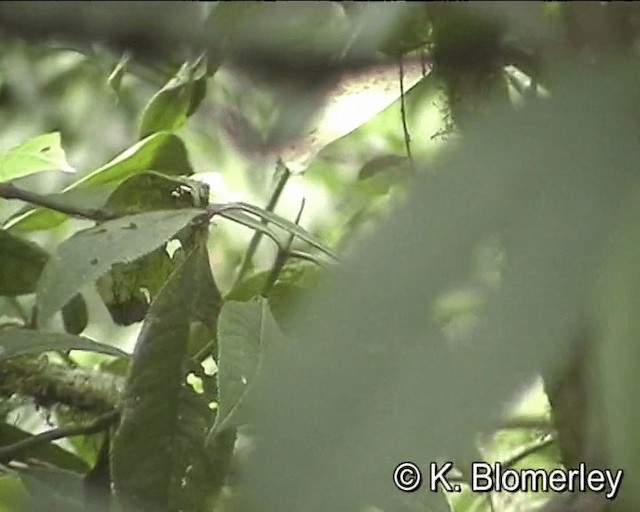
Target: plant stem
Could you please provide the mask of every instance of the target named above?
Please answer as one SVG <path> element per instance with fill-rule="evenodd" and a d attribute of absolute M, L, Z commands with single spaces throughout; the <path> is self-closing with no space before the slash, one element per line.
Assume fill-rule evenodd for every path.
<path fill-rule="evenodd" d="M 263 233 L 256 231 L 251 240 L 241 263 L 239 270 L 232 288 L 236 286 L 239 283 L 246 273 L 251 265 L 254 256 L 257 250 L 259 244 L 263 237 Z M 282 171 L 281 175 L 271 196 L 265 209 L 265 210 L 272 213 L 277 204 L 287 182 L 291 175 L 290 171 L 280 160 L 278 163 L 278 169 Z M 268 221 L 262 220 L 262 223 L 266 225 Z"/>
<path fill-rule="evenodd" d="M 61 438 L 82 435 L 94 434 L 105 430 L 117 420 L 119 413 L 114 410 L 97 418 L 93 421 L 87 424 L 61 427 L 52 429 L 4 447 L 0 447 L 0 462 L 5 463 L 20 456 L 24 452 L 39 445 L 45 444 Z"/>
<path fill-rule="evenodd" d="M 262 292 L 262 296 L 266 297 L 269 293 L 276 281 L 282 269 L 290 255 L 290 248 L 294 238 L 294 234 L 290 233 L 286 243 L 279 247 L 272 269 L 264 285 Z M 295 224 L 297 225 L 299 222 L 305 206 L 305 200 L 303 199 L 300 208 L 296 217 Z"/>
<path fill-rule="evenodd" d="M 68 215 L 96 221 L 104 221 L 114 219 L 119 216 L 109 211 L 100 209 L 82 208 L 69 205 L 52 198 L 19 188 L 9 182 L 6 183 L 0 183 L 0 197 L 10 200 L 15 199 L 46 208 Z"/>

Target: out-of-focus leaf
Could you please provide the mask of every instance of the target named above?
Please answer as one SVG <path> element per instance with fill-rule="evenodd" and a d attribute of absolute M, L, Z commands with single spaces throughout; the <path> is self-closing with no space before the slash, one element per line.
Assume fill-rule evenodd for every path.
<path fill-rule="evenodd" d="M 61 146 L 60 132 L 54 132 L 35 137 L 0 155 L 0 182 L 7 181 L 44 171 L 56 170 L 73 173 L 77 171 L 66 162 L 66 156 Z"/>
<path fill-rule="evenodd" d="M 17 459 L 24 461 L 28 459 L 33 459 L 54 465 L 59 468 L 79 473 L 83 473 L 89 468 L 83 459 L 53 443 L 35 445 L 31 448 L 24 451 Z M 2 440 L 2 445 L 5 446 L 33 437 L 33 435 L 7 423 L 0 423 L 0 437 Z"/>
<path fill-rule="evenodd" d="M 372 503 L 383 509 L 392 509 L 401 496 L 390 479 L 394 467 L 403 459 L 426 465 L 427 461 L 466 459 L 465 445 L 504 413 L 504 408 L 540 372 L 555 368 L 568 354 L 567 346 L 590 304 L 592 288 L 601 268 L 602 249 L 626 187 L 637 177 L 638 131 L 637 77 L 628 65 L 557 79 L 552 99 L 510 113 L 496 111 L 439 160 L 432 176 L 420 175 L 411 188 L 411 194 L 342 265 L 332 270 L 296 316 L 293 336 L 305 341 L 264 367 L 263 401 L 257 416 L 260 435 L 248 488 L 262 512 L 293 511 L 355 510 Z M 436 299 L 468 274 L 473 252 L 481 241 L 492 235 L 504 240 L 506 265 L 500 289 L 488 296 L 484 310 L 462 350 L 448 345 L 428 314 Z"/>
<path fill-rule="evenodd" d="M 140 139 L 154 133 L 164 131 L 172 131 L 183 125 L 187 119 L 197 108 L 204 98 L 206 91 L 206 76 L 196 77 L 198 63 L 187 62 L 170 81 L 151 98 L 144 110 L 140 122 L 139 133 Z"/>
<path fill-rule="evenodd" d="M 265 351 L 282 344 L 283 336 L 271 314 L 266 299 L 261 298 L 248 302 L 226 302 L 221 311 L 218 326 L 218 342 L 219 346 L 218 371 L 219 405 L 215 423 L 211 435 L 216 435 L 226 429 L 239 426 L 253 419 L 251 395 L 257 384 Z"/>
<path fill-rule="evenodd" d="M 26 294 L 34 292 L 41 273 L 48 259 L 48 255 L 46 251 L 33 242 L 23 239 L 4 230 L 0 229 L 0 296 L 13 296 Z"/>
<path fill-rule="evenodd" d="M 600 346 L 600 356 L 603 385 L 602 396 L 607 414 L 607 425 L 613 468 L 624 468 L 623 498 L 634 507 L 640 502 L 640 444 L 635 433 L 640 417 L 637 404 L 640 382 L 637 365 L 640 355 L 640 323 L 638 315 L 640 304 L 640 220 L 640 190 L 636 189 L 625 198 L 618 228 L 614 234 L 609 253 L 609 260 L 606 273 L 604 273 L 602 311 L 603 340 Z"/>
<path fill-rule="evenodd" d="M 33 354 L 51 351 L 82 350 L 122 357 L 129 357 L 126 353 L 115 347 L 97 342 L 85 337 L 63 333 L 46 332 L 28 329 L 18 328 L 14 329 L 4 329 L 0 331 L 0 361 L 25 354 Z"/>
<path fill-rule="evenodd" d="M 208 478 L 219 467 L 214 467 L 205 446 L 205 434 L 214 416 L 202 395 L 198 395 L 185 383 L 186 373 L 185 369 L 191 322 L 199 320 L 214 330 L 221 303 L 219 294 L 211 273 L 204 239 L 200 239 L 181 265 L 172 275 L 154 302 L 140 332 L 127 382 L 123 394 L 122 420 L 112 442 L 112 475 L 116 493 L 121 502 L 158 510 L 199 510 L 211 494 L 219 490 L 220 481 L 216 488 Z"/>
<path fill-rule="evenodd" d="M 66 332 L 74 335 L 78 335 L 87 327 L 88 319 L 88 314 L 86 302 L 81 294 L 76 294 L 62 309 L 62 314 L 63 324 Z"/>
<path fill-rule="evenodd" d="M 8 475 L 0 474 L 0 510 L 14 512 L 32 512 L 31 501 L 27 491 L 19 478 L 13 475 Z"/>
<path fill-rule="evenodd" d="M 83 189 L 82 195 L 85 191 L 93 194 L 95 188 L 106 190 L 101 203 L 91 205 L 96 208 L 101 206 L 115 186 L 131 176 L 149 170 L 153 170 L 170 175 L 189 175 L 193 173 L 184 144 L 181 139 L 170 133 L 155 133 L 140 141 L 123 152 L 108 163 L 67 187 L 62 194 L 78 189 Z M 6 223 L 5 228 L 14 230 L 27 231 L 42 229 L 49 229 L 59 225 L 67 219 L 66 215 L 41 208 L 36 208 L 11 219 Z"/>
<path fill-rule="evenodd" d="M 82 475 L 71 471 L 30 466 L 19 470 L 19 474 L 23 483 L 31 495 L 32 510 L 45 510 L 53 512 L 85 512 L 84 493 L 82 483 Z"/>
<path fill-rule="evenodd" d="M 149 212 L 120 218 L 77 233 L 59 245 L 54 256 L 51 257 L 44 269 L 38 283 L 37 298 L 39 321 L 44 322 L 78 292 L 81 287 L 95 280 L 117 262 L 130 261 L 157 248 L 166 242 L 182 228 L 203 211 L 185 208 L 185 210 Z"/>

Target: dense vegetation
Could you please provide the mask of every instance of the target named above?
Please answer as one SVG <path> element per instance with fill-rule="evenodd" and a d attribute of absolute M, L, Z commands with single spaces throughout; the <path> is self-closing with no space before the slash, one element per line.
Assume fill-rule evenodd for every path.
<path fill-rule="evenodd" d="M 0 511 L 9 511 L 450 511 L 635 511 L 640 501 L 640 444 L 637 439 L 640 347 L 640 292 L 638 47 L 640 10 L 634 3 L 194 3 L 5 3 L 0 5 L 0 408 Z M 625 472 L 615 500 L 601 492 L 478 492 L 472 485 L 474 462 L 499 462 L 503 469 L 567 470 L 581 466 Z M 393 485 L 394 468 L 404 461 L 416 463 L 425 479 L 417 492 L 402 492 Z M 451 461 L 450 484 L 430 493 L 428 464 Z"/>

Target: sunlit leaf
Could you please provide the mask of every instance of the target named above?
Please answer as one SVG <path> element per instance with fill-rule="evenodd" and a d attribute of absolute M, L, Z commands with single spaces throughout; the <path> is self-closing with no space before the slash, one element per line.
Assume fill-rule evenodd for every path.
<path fill-rule="evenodd" d="M 142 138 L 157 132 L 175 130 L 184 124 L 189 116 L 196 110 L 204 97 L 206 90 L 206 76 L 195 77 L 197 64 L 185 63 L 175 76 L 151 98 L 143 111 L 140 122 L 139 135 Z"/>
<path fill-rule="evenodd" d="M 37 297 L 37 305 L 39 309 L 39 321 L 44 322 L 78 292 L 80 288 L 94 281 L 115 263 L 130 261 L 157 248 L 166 242 L 182 228 L 203 211 L 193 209 L 151 212 L 124 217 L 78 232 L 60 244 L 56 252 L 47 263 L 38 282 Z"/>
<path fill-rule="evenodd" d="M 64 197 L 66 193 L 77 192 L 79 202 L 86 193 L 93 195 L 90 207 L 100 207 L 106 201 L 109 195 L 117 185 L 129 177 L 148 170 L 153 170 L 170 175 L 192 175 L 193 170 L 189 162 L 184 143 L 174 134 L 159 132 L 151 135 L 132 146 L 117 156 L 112 160 L 66 188 L 58 197 Z M 64 222 L 68 217 L 63 214 L 40 208 L 37 208 L 11 219 L 5 224 L 5 228 L 14 230 L 27 231 L 52 228 Z"/>
<path fill-rule="evenodd" d="M 77 171 L 66 162 L 66 155 L 61 146 L 60 132 L 54 132 L 35 137 L 0 155 L 0 182 L 7 181 L 44 171 L 55 170 L 72 173 Z"/>

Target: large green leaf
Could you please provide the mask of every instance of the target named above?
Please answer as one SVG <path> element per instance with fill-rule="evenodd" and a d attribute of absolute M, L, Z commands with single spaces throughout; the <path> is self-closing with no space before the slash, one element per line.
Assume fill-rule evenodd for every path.
<path fill-rule="evenodd" d="M 63 198 L 67 196 L 74 197 L 73 204 L 81 203 L 85 194 L 92 194 L 90 205 L 82 204 L 84 206 L 101 207 L 109 195 L 117 185 L 126 179 L 134 175 L 145 171 L 152 170 L 171 175 L 191 175 L 193 171 L 188 159 L 185 146 L 181 139 L 170 133 L 160 132 L 155 133 L 133 145 L 109 162 L 68 187 L 58 196 Z M 8 229 L 27 231 L 52 228 L 59 225 L 67 219 L 66 215 L 41 208 L 36 208 L 11 219 L 4 225 Z M 78 192 L 72 196 L 71 191 Z"/>
<path fill-rule="evenodd" d="M 38 280 L 49 256 L 47 252 L 35 243 L 24 239 L 0 229 L 0 296 L 13 296 L 26 294 L 34 292 Z"/>
<path fill-rule="evenodd" d="M 187 62 L 182 67 L 175 76 L 152 97 L 143 112 L 140 122 L 139 134 L 141 138 L 160 131 L 172 131 L 183 125 L 201 102 L 206 92 L 206 76 L 195 77 L 197 65 Z"/>
<path fill-rule="evenodd" d="M 63 333 L 46 332 L 28 329 L 16 328 L 0 330 L 0 361 L 22 355 L 39 353 L 50 351 L 82 350 L 122 357 L 128 357 L 126 353 L 115 347 L 94 341 L 89 338 Z"/>
<path fill-rule="evenodd" d="M 154 299 L 169 276 L 180 262 L 171 256 L 161 247 L 129 263 L 117 263 L 112 266 L 108 273 L 99 278 L 97 286 L 100 295 L 116 324 L 127 325 L 142 320 L 148 309 L 150 302 Z M 120 184 L 110 196 L 106 204 L 108 210 L 120 214 L 132 214 L 152 210 L 163 210 L 193 207 L 208 200 L 208 189 L 197 182 L 170 177 L 153 171 L 149 171 L 132 177 Z"/>
<path fill-rule="evenodd" d="M 186 383 L 186 362 L 191 323 L 198 320 L 214 329 L 220 306 L 220 296 L 212 277 L 205 243 L 201 238 L 195 248 L 190 251 L 184 262 L 172 275 L 152 305 L 138 338 L 128 379 L 122 397 L 122 421 L 114 437 L 112 448 L 112 473 L 116 494 L 122 502 L 156 510 L 200 510 L 208 496 L 218 490 L 209 477 L 221 467 L 213 465 L 205 446 L 205 434 L 213 419 L 204 397 L 195 393 Z M 226 464 L 232 443 L 227 448 Z"/>
<path fill-rule="evenodd" d="M 36 303 L 39 309 L 39 321 L 44 322 L 74 296 L 83 286 L 92 282 L 109 269 L 113 263 L 133 260 L 161 246 L 198 215 L 203 210 L 185 209 L 184 210 L 149 212 L 120 218 L 77 233 L 60 244 L 55 254 L 50 259 L 44 269 L 38 284 Z"/>
<path fill-rule="evenodd" d="M 66 159 L 64 151 L 61 146 L 60 132 L 54 132 L 32 138 L 0 155 L 0 182 L 8 181 L 40 172 L 50 170 L 57 170 L 71 173 L 76 172 L 74 168 L 70 166 Z"/>
<path fill-rule="evenodd" d="M 637 188 L 626 198 L 618 230 L 614 233 L 607 270 L 604 276 L 602 314 L 603 336 L 600 351 L 603 386 L 602 395 L 607 413 L 607 423 L 613 468 L 624 468 L 624 498 L 633 504 L 640 503 L 640 444 L 636 434 L 640 419 L 640 413 L 637 406 L 640 383 L 638 364 L 640 357 L 640 322 L 638 314 L 640 306 L 640 215 L 639 191 Z"/>
<path fill-rule="evenodd" d="M 82 475 L 71 471 L 44 467 L 29 466 L 18 471 L 23 483 L 30 493 L 32 510 L 46 510 L 56 512 L 83 512 L 87 509 L 85 501 Z"/>
<path fill-rule="evenodd" d="M 249 479 L 251 493 L 262 512 L 358 510 L 371 503 L 383 509 L 394 509 L 402 497 L 391 481 L 392 470 L 401 460 L 412 460 L 423 467 L 426 487 L 429 461 L 468 459 L 469 440 L 496 423 L 506 408 L 540 372 L 553 371 L 568 354 L 568 346 L 589 309 L 594 283 L 600 273 L 603 243 L 609 234 L 624 191 L 637 179 L 638 133 L 637 77 L 621 68 L 596 70 L 554 80 L 554 96 L 509 113 L 496 111 L 433 163 L 434 173 L 423 173 L 413 184 L 410 194 L 340 266 L 332 270 L 297 314 L 292 334 L 303 341 L 264 367 L 263 401 L 257 415 L 260 437 Z M 446 290 L 467 278 L 476 248 L 490 236 L 497 236 L 505 246 L 505 268 L 500 288 L 490 295 L 474 329 L 465 337 L 463 346 L 451 346 L 431 317 L 433 305 Z"/>
<path fill-rule="evenodd" d="M 226 302 L 221 311 L 218 326 L 218 342 L 219 346 L 218 371 L 219 404 L 215 424 L 212 430 L 212 436 L 224 430 L 241 425 L 253 419 L 251 400 L 251 394 L 257 383 L 265 350 L 282 344 L 283 336 L 271 314 L 266 299 L 261 298 L 248 302 Z"/>

